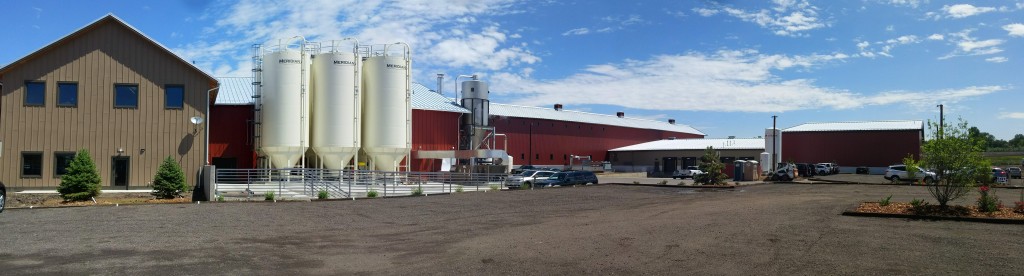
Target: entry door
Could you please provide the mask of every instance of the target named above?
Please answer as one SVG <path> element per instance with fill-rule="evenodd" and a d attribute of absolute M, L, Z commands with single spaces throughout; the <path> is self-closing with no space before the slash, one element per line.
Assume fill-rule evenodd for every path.
<path fill-rule="evenodd" d="M 127 187 L 129 182 L 130 162 L 130 157 L 113 157 L 112 160 L 112 177 L 111 177 L 113 186 L 123 186 Z"/>
<path fill-rule="evenodd" d="M 677 158 L 673 157 L 664 157 L 663 160 L 663 166 L 662 171 L 667 173 L 670 172 L 674 172 L 677 168 Z"/>

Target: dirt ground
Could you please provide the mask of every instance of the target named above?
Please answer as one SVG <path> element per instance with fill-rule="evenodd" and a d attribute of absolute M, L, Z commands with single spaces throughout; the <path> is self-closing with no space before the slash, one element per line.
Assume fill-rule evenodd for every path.
<path fill-rule="evenodd" d="M 877 200 L 892 194 L 895 202 L 930 197 L 921 186 L 768 184 L 723 190 L 607 185 L 512 191 L 466 193 L 420 197 L 312 202 L 176 204 L 44 209 L 13 209 L 0 214 L 0 275 L 93 274 L 333 275 L 368 274 L 464 275 L 697 274 L 797 274 L 830 275 L 896 274 L 1013 275 L 1024 271 L 1024 243 L 1017 225 L 854 217 L 839 215 L 859 202 Z M 1014 197 L 1016 191 L 999 190 L 999 197 Z M 976 195 L 972 194 L 957 203 L 969 204 Z"/>

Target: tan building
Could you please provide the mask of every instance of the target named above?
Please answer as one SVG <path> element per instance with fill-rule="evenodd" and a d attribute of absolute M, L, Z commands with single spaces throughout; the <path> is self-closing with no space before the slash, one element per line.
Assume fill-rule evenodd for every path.
<path fill-rule="evenodd" d="M 212 77 L 113 15 L 108 15 L 0 69 L 0 80 L 3 84 L 0 109 L 0 179 L 7 187 L 28 188 L 58 187 L 64 170 L 77 150 L 86 149 L 90 151 L 105 186 L 126 187 L 142 187 L 150 184 L 161 161 L 169 155 L 178 161 L 186 175 L 188 184 L 194 186 L 204 161 L 204 126 L 210 98 L 215 98 L 217 81 Z M 202 118 L 203 123 L 193 124 L 192 117 Z"/>

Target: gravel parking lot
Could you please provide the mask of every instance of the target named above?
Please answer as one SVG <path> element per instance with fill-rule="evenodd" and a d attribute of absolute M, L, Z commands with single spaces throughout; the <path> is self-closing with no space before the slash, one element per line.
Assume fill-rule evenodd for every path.
<path fill-rule="evenodd" d="M 929 197 L 923 188 L 902 186 L 769 184 L 726 190 L 712 190 L 610 185 L 493 192 L 478 192 L 426 197 L 317 202 L 192 204 L 9 210 L 0 215 L 0 275 L 66 274 L 462 274 L 987 274 L 1006 275 L 1024 272 L 1024 243 L 1021 226 L 993 224 L 853 217 L 838 215 L 859 201 L 876 200 L 892 193 L 897 201 Z M 998 195 L 1006 201 L 1014 199 L 1019 191 L 1000 190 Z"/>

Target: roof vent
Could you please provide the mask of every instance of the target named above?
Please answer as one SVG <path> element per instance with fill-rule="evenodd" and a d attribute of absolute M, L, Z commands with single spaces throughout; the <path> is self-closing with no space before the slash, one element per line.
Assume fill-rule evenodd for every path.
<path fill-rule="evenodd" d="M 672 125 L 676 124 L 676 120 L 674 119 L 668 119 L 668 123 L 670 124 L 674 124 Z"/>
<path fill-rule="evenodd" d="M 623 118 L 624 116 L 624 112 L 617 112 L 616 115 L 619 118 Z"/>
<path fill-rule="evenodd" d="M 554 109 L 557 111 L 561 111 L 563 109 L 563 105 L 561 104 L 554 104 Z"/>
<path fill-rule="evenodd" d="M 735 139 L 735 136 L 728 136 L 728 139 Z"/>
<path fill-rule="evenodd" d="M 676 140 L 677 138 L 673 136 L 671 137 L 667 137 L 667 140 Z"/>

